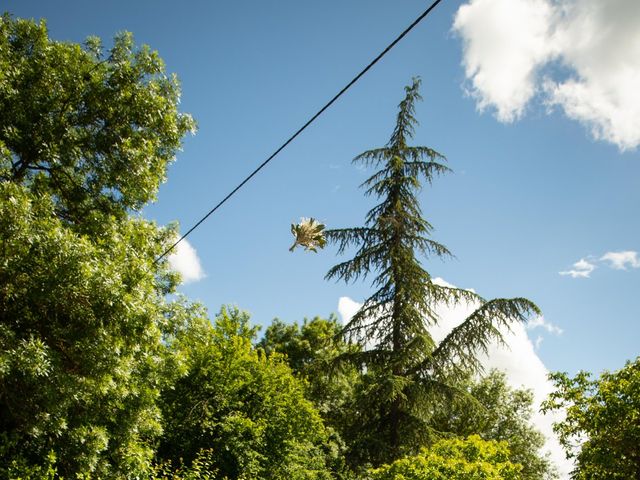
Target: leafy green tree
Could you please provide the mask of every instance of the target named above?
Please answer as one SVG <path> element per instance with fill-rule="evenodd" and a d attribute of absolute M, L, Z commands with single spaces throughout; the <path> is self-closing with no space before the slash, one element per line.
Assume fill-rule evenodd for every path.
<path fill-rule="evenodd" d="M 60 217 L 85 229 L 98 229 L 102 219 L 95 218 L 99 213 L 122 216 L 130 209 L 138 209 L 154 198 L 160 182 L 164 180 L 168 163 L 172 161 L 185 133 L 194 130 L 193 119 L 178 112 L 179 86 L 176 78 L 165 74 L 163 63 L 158 54 L 147 47 L 135 48 L 131 34 L 124 33 L 117 36 L 111 49 L 104 53 L 99 39 L 91 36 L 82 49 L 79 45 L 49 40 L 45 22 L 38 24 L 28 20 L 15 20 L 5 13 L 0 19 L 0 154 L 0 180 L 23 184 L 36 193 L 50 196 Z"/>
<path fill-rule="evenodd" d="M 325 355 L 330 360 L 351 348 L 339 336 L 342 327 L 335 316 L 331 315 L 327 320 L 317 316 L 310 320 L 305 318 L 301 326 L 296 322 L 288 324 L 277 318 L 267 327 L 263 336 L 256 345 L 261 348 L 269 355 L 276 353 L 285 354 L 287 362 L 295 373 L 304 374 L 308 368 L 321 361 Z"/>
<path fill-rule="evenodd" d="M 173 465 L 169 461 L 155 467 L 149 477 L 149 480 L 215 480 L 219 478 L 218 473 L 211 458 L 213 454 L 212 450 L 201 450 L 189 466 L 182 463 L 177 467 Z"/>
<path fill-rule="evenodd" d="M 520 389 L 513 389 L 507 384 L 505 374 L 493 369 L 489 374 L 477 380 L 470 379 L 459 384 L 459 388 L 468 393 L 470 397 L 457 402 L 448 402 L 440 407 L 432 420 L 433 427 L 438 431 L 451 433 L 461 437 L 465 437 L 476 434 L 485 440 L 507 441 L 510 453 L 509 458 L 512 463 L 522 465 L 520 478 L 524 480 L 541 480 L 549 478 L 556 478 L 555 470 L 547 457 L 540 452 L 545 442 L 544 435 L 531 424 L 533 394 L 530 390 Z"/>
<path fill-rule="evenodd" d="M 473 292 L 437 285 L 421 264 L 418 255 L 444 257 L 451 255 L 446 247 L 429 238 L 433 228 L 422 216 L 416 193 L 421 187 L 421 179 L 431 183 L 434 176 L 448 171 L 440 154 L 428 147 L 407 145 L 417 123 L 414 115 L 416 102 L 419 98 L 419 80 L 414 80 L 401 103 L 392 135 L 386 146 L 361 153 L 353 162 L 380 169 L 363 183 L 366 193 L 382 200 L 367 213 L 364 227 L 330 230 L 326 232 L 327 241 L 337 244 L 339 254 L 355 247 L 356 256 L 329 269 L 327 278 L 350 282 L 374 273 L 373 285 L 376 289 L 343 330 L 344 335 L 363 346 L 361 351 L 342 355 L 343 359 L 361 367 L 366 373 L 358 396 L 362 400 L 353 419 L 351 461 L 358 464 L 370 462 L 375 466 L 414 452 L 433 438 L 429 423 L 433 396 L 450 397 L 457 393 L 448 380 L 480 369 L 476 353 L 486 349 L 489 341 L 502 339 L 498 328 L 524 319 L 528 313 L 538 311 L 536 306 L 522 298 L 485 301 Z M 435 309 L 439 303 L 478 302 L 482 305 L 436 346 L 428 328 L 439 322 Z"/>
<path fill-rule="evenodd" d="M 59 472 L 68 477 L 84 471 L 103 478 L 125 477 L 144 470 L 153 453 L 150 443 L 160 432 L 159 412 L 155 404 L 161 385 L 173 376 L 172 360 L 167 357 L 162 342 L 162 333 L 174 314 L 164 299 L 165 291 L 149 268 L 153 255 L 158 255 L 162 245 L 162 233 L 144 221 L 132 219 L 103 225 L 103 234 L 99 241 L 77 234 L 55 215 L 53 202 L 47 197 L 34 196 L 21 185 L 0 182 L 0 425 L 2 466 L 14 462 L 36 465 L 47 461 L 52 451 L 55 455 Z"/>
<path fill-rule="evenodd" d="M 175 288 L 177 277 L 166 270 L 166 263 L 153 263 L 175 233 L 128 214 L 153 198 L 183 135 L 194 127 L 192 120 L 177 111 L 179 92 L 176 78 L 166 76 L 159 56 L 147 48 L 134 49 L 130 34 L 119 35 L 110 50 L 103 55 L 98 39 L 89 39 L 85 47 L 49 40 L 45 25 L 2 15 L 0 25 L 0 477 L 16 478 L 57 473 L 64 478 L 135 478 L 147 474 L 153 453 L 153 443 L 161 431 L 160 412 L 156 404 L 160 389 L 182 370 L 181 360 L 168 354 L 163 338 L 175 322 L 189 323 L 189 310 L 181 303 L 169 303 L 165 296 Z"/>
<path fill-rule="evenodd" d="M 598 379 L 592 379 L 588 372 L 580 372 L 572 379 L 565 373 L 554 373 L 549 376 L 555 384 L 555 390 L 543 405 L 545 412 L 560 409 L 566 411 L 566 418 L 562 421 L 554 424 L 554 430 L 558 435 L 568 457 L 576 461 L 576 466 L 571 478 L 582 479 L 640 479 L 640 356 L 632 362 L 628 362 L 618 371 L 602 373 Z"/>
<path fill-rule="evenodd" d="M 288 325 L 276 318 L 267 329 L 263 337 L 257 345 L 269 355 L 276 353 L 284 355 L 287 362 L 295 374 L 306 383 L 307 398 L 313 402 L 325 421 L 333 427 L 339 430 L 349 412 L 352 401 L 353 389 L 359 378 L 359 372 L 352 366 L 348 365 L 337 370 L 334 363 L 336 358 L 345 353 L 357 351 L 357 346 L 347 344 L 340 335 L 342 327 L 334 315 L 327 319 L 316 317 L 311 320 L 305 319 L 301 326 L 296 322 Z"/>
<path fill-rule="evenodd" d="M 326 435 L 320 416 L 311 403 L 304 398 L 303 386 L 293 375 L 281 356 L 275 355 L 268 357 L 260 350 L 251 346 L 257 330 L 248 325 L 248 316 L 236 309 L 223 309 L 212 327 L 206 319 L 196 328 L 190 328 L 178 333 L 170 343 L 177 355 L 186 358 L 188 373 L 161 394 L 165 431 L 159 447 L 160 458 L 176 463 L 182 458 L 187 464 L 204 449 L 212 449 L 208 459 L 221 477 L 232 479 L 321 479 L 330 478 L 326 464 L 327 452 L 323 451 Z"/>
<path fill-rule="evenodd" d="M 370 472 L 370 480 L 521 480 L 520 474 L 521 466 L 511 462 L 507 442 L 486 441 L 475 435 L 464 439 L 445 439 L 439 441 L 429 448 L 423 449 L 420 454 L 410 457 L 403 458 Z"/>

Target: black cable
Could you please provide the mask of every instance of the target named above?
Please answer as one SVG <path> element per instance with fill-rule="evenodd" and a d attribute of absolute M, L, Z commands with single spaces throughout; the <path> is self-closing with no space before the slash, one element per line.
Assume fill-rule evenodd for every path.
<path fill-rule="evenodd" d="M 356 76 L 302 126 L 286 141 L 226 196 L 194 225 L 173 244 L 155 259 L 154 263 L 158 262 L 174 249 L 178 244 L 197 228 L 211 215 L 217 210 L 253 177 L 285 148 L 340 97 L 364 75 L 405 36 L 433 10 L 442 0 L 436 0 L 373 60 Z"/>

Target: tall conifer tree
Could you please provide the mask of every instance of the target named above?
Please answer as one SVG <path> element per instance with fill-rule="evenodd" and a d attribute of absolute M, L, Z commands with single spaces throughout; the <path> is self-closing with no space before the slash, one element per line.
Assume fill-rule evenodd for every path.
<path fill-rule="evenodd" d="M 501 340 L 500 327 L 515 321 L 524 321 L 529 313 L 539 311 L 533 303 L 521 298 L 486 301 L 472 292 L 436 284 L 418 257 L 451 257 L 448 249 L 430 238 L 433 227 L 423 216 L 416 194 L 421 189 L 421 181 L 431 182 L 434 176 L 448 172 L 443 155 L 428 147 L 408 145 L 418 122 L 415 118 L 415 102 L 421 99 L 419 92 L 420 80 L 414 79 L 399 107 L 395 127 L 387 146 L 363 152 L 353 161 L 379 170 L 362 184 L 368 194 L 381 201 L 367 213 L 363 227 L 330 230 L 326 232 L 327 240 L 338 245 L 338 255 L 351 248 L 357 249 L 354 257 L 333 267 L 327 274 L 327 279 L 354 281 L 372 274 L 375 291 L 344 328 L 343 333 L 350 339 L 362 345 L 361 351 L 344 355 L 343 359 L 360 366 L 365 373 L 350 432 L 353 464 L 379 464 L 416 451 L 434 437 L 429 422 L 436 401 L 455 401 L 457 391 L 451 386 L 457 377 L 480 369 L 477 355 L 493 340 Z M 429 330 L 438 323 L 437 305 L 471 302 L 479 306 L 467 319 L 437 345 Z"/>

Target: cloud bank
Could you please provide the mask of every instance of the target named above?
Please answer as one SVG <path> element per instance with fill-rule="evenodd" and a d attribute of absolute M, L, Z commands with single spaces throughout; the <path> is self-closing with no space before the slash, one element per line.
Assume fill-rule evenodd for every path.
<path fill-rule="evenodd" d="M 200 262 L 200 260 L 194 247 L 185 239 L 178 244 L 168 258 L 168 261 L 171 268 L 180 274 L 184 283 L 189 283 L 198 281 L 204 278 L 205 274 Z"/>
<path fill-rule="evenodd" d="M 593 138 L 615 144 L 622 151 L 634 149 L 640 145 L 640 30 L 640 1 L 632 0 L 470 0 L 458 9 L 452 29 L 463 39 L 463 65 L 469 85 L 468 92 L 475 100 L 480 111 L 491 108 L 500 122 L 513 122 L 524 114 L 527 106 L 536 98 L 548 107 L 559 107 L 568 118 L 578 121 L 588 129 Z"/>
<path fill-rule="evenodd" d="M 548 371 L 537 354 L 534 345 L 527 333 L 527 329 L 534 330 L 542 329 L 556 335 L 562 333 L 561 329 L 541 317 L 531 321 L 527 326 L 520 324 L 513 325 L 512 331 L 502 331 L 507 347 L 493 343 L 486 354 L 482 356 L 482 365 L 488 370 L 495 368 L 505 372 L 511 387 L 532 389 L 534 396 L 534 414 L 532 418 L 533 423 L 546 437 L 545 451 L 549 452 L 551 460 L 558 468 L 561 478 L 568 478 L 573 466 L 565 457 L 564 453 L 552 429 L 552 423 L 561 419 L 558 413 L 544 415 L 538 412 L 540 404 L 554 388 L 547 378 Z M 455 307 L 440 306 L 437 310 L 441 322 L 430 330 L 435 340 L 440 342 L 453 328 L 461 323 L 478 306 L 462 304 Z M 348 322 L 361 305 L 348 297 L 341 297 L 338 303 L 338 309 L 343 322 Z M 441 279 L 433 279 L 438 284 L 452 286 Z M 539 334 L 538 339 L 544 338 Z"/>

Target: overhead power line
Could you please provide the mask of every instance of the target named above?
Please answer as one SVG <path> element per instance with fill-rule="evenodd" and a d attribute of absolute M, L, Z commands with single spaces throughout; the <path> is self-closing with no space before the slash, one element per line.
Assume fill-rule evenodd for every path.
<path fill-rule="evenodd" d="M 217 204 L 210 210 L 174 243 L 155 259 L 154 263 L 158 262 L 171 252 L 174 248 L 205 221 L 210 216 L 215 212 L 272 160 L 321 115 L 362 77 L 377 63 L 418 24 L 431 13 L 431 11 L 443 0 L 436 0 L 421 14 L 359 73 L 305 123 L 240 183 L 232 190 Z"/>

